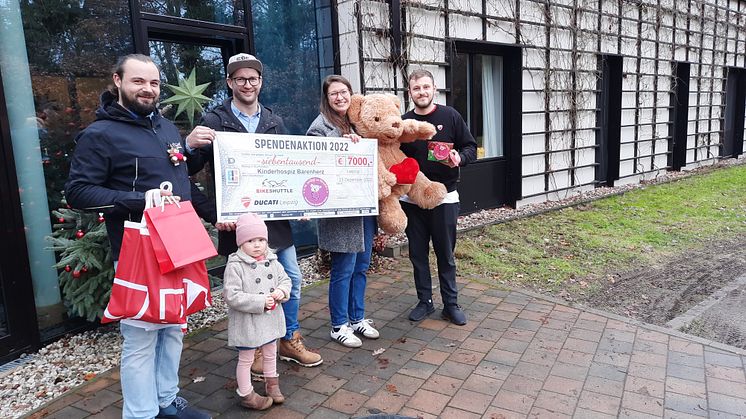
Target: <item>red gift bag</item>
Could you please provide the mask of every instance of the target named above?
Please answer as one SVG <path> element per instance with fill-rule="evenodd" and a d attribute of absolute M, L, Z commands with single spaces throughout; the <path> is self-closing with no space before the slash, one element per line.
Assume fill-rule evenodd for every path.
<path fill-rule="evenodd" d="M 212 301 L 206 267 L 204 261 L 193 263 L 165 274 L 161 273 L 154 254 L 150 236 L 144 223 L 125 222 L 125 228 L 119 260 L 109 301 L 101 321 L 107 323 L 123 319 L 131 319 L 163 324 L 186 324 L 186 317 L 211 305 Z"/>
<path fill-rule="evenodd" d="M 169 272 L 176 268 L 182 267 L 192 263 L 205 260 L 217 255 L 217 252 L 213 243 L 190 202 L 185 202 L 158 206 L 146 209 L 144 215 L 151 237 L 152 245 L 162 273 Z"/>

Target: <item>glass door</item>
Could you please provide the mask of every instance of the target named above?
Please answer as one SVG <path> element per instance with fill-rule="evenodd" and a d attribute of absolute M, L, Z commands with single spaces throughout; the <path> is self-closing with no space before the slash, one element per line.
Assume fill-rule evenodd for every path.
<path fill-rule="evenodd" d="M 222 104 L 230 96 L 226 81 L 225 68 L 229 57 L 239 52 L 236 46 L 240 43 L 238 38 L 233 42 L 205 36 L 186 37 L 182 36 L 175 37 L 160 31 L 152 31 L 148 35 L 148 55 L 160 66 L 162 74 L 161 102 L 176 94 L 169 86 L 191 87 L 208 84 L 202 95 L 210 99 L 201 104 L 204 111 L 208 111 Z M 176 103 L 161 107 L 162 114 L 176 124 L 184 137 L 199 123 L 201 112 L 189 115 L 185 111 L 177 115 L 179 107 Z M 192 178 L 210 198 L 214 200 L 214 182 L 211 169 L 206 169 L 197 174 Z M 208 269 L 219 269 L 225 262 L 225 258 L 220 255 L 207 261 Z M 217 245 L 217 231 L 210 226 L 210 235 Z"/>
<path fill-rule="evenodd" d="M 197 43 L 180 42 L 153 39 L 149 41 L 149 54 L 161 69 L 163 81 L 161 92 L 161 101 L 175 94 L 168 85 L 177 86 L 187 83 L 190 76 L 194 71 L 195 86 L 209 84 L 202 94 L 211 100 L 202 104 L 204 111 L 210 110 L 221 104 L 229 96 L 226 81 L 224 54 L 230 56 L 233 52 L 227 48 L 216 45 L 208 45 Z M 192 119 L 184 112 L 176 116 L 177 105 L 162 109 L 163 115 L 176 123 L 180 130 L 185 134 L 191 130 L 193 124 L 198 122 L 200 114 L 191 115 Z"/>

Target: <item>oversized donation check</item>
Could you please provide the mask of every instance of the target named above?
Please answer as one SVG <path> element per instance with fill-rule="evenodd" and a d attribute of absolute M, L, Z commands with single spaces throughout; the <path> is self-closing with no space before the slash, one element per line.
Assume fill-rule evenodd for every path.
<path fill-rule="evenodd" d="M 283 135 L 218 132 L 214 142 L 216 194 L 218 221 L 235 221 L 242 213 L 253 212 L 267 219 L 316 218 L 346 217 L 360 215 L 378 215 L 378 199 L 377 168 L 378 164 L 377 143 L 374 139 L 363 139 L 355 144 L 349 139 Z"/>

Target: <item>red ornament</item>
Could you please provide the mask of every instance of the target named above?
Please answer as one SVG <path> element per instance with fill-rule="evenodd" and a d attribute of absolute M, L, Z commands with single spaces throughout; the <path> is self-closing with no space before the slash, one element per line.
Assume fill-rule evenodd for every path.
<path fill-rule="evenodd" d="M 81 274 L 80 271 L 76 271 L 78 270 L 74 271 L 73 270 L 72 277 L 76 279 L 80 278 Z"/>
<path fill-rule="evenodd" d="M 83 273 L 86 273 L 88 271 L 88 267 L 87 266 L 83 266 L 81 269 L 82 274 Z"/>
<path fill-rule="evenodd" d="M 65 219 L 61 217 L 59 219 L 58 217 L 58 222 L 61 223 L 65 223 Z"/>
<path fill-rule="evenodd" d="M 70 265 L 66 265 L 64 268 L 64 269 L 66 272 L 70 272 L 72 269 Z"/>
<path fill-rule="evenodd" d="M 98 220 L 99 223 L 103 223 L 105 220 L 103 216 L 101 215 L 100 215 L 97 220 Z"/>
<path fill-rule="evenodd" d="M 80 239 L 80 238 L 84 237 L 85 233 L 81 230 L 77 230 L 75 234 L 76 238 Z"/>

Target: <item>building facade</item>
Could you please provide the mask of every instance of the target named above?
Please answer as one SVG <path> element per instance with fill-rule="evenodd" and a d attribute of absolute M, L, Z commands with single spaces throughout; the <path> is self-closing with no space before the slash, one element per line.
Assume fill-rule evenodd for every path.
<path fill-rule="evenodd" d="M 462 170 L 460 190 L 462 211 L 556 199 L 604 185 L 634 183 L 655 177 L 666 171 L 693 167 L 743 153 L 746 52 L 746 2 L 739 0 L 395 0 L 385 1 L 353 0 L 338 2 L 341 68 L 363 92 L 398 92 L 406 103 L 406 74 L 420 66 L 434 73 L 442 102 L 454 106 L 465 117 L 479 145 L 479 162 Z"/>
<path fill-rule="evenodd" d="M 55 257 L 45 238 L 51 234 L 55 221 L 50 212 L 63 205 L 62 191 L 75 135 L 93 120 L 99 95 L 110 82 L 111 67 L 118 56 L 135 52 L 149 54 L 161 65 L 165 82 L 172 85 L 195 69 L 198 83 L 211 83 L 204 94 L 213 100 L 208 109 L 228 97 L 224 71 L 228 56 L 244 51 L 255 53 L 266 65 L 261 101 L 283 117 L 292 134 L 302 134 L 317 113 L 321 78 L 334 72 L 348 77 L 359 93 L 397 93 L 407 108 L 406 75 L 416 67 L 432 70 L 439 93 L 436 101 L 454 106 L 464 116 L 479 145 L 479 161 L 462 169 L 460 188 L 462 212 L 562 198 L 601 186 L 640 182 L 668 171 L 686 169 L 743 154 L 746 95 L 746 1 L 739 0 L 213 0 L 118 1 L 108 0 L 0 0 L 0 287 L 0 359 L 14 356 L 79 325 L 61 296 Z M 183 115 L 175 119 L 185 130 L 189 127 Z M 310 234 L 298 234 L 300 243 Z M 210 178 L 198 179 L 209 186 Z"/>

